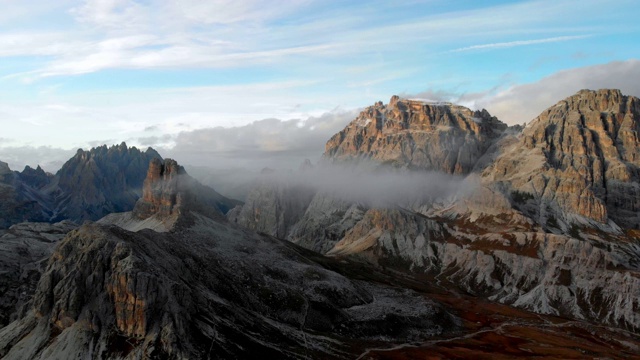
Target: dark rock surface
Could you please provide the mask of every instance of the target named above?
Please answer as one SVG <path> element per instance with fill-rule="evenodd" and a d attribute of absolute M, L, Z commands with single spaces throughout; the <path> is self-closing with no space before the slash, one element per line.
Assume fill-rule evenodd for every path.
<path fill-rule="evenodd" d="M 18 175 L 21 181 L 27 185 L 35 189 L 42 189 L 51 182 L 53 175 L 47 173 L 38 165 L 36 169 L 26 166 L 24 170 L 20 173 Z"/>
<path fill-rule="evenodd" d="M 21 174 L 11 170 L 6 163 L 0 161 L 0 228 L 7 228 L 14 224 L 26 221 L 47 221 L 49 212 L 47 201 L 41 200 L 44 196 L 36 189 L 21 180 Z M 26 169 L 24 171 L 30 172 Z"/>
<path fill-rule="evenodd" d="M 154 150 L 150 148 L 143 152 L 134 147 L 129 148 L 123 143 L 114 147 L 101 146 L 88 151 L 78 150 L 75 156 L 65 163 L 56 175 L 58 188 L 55 194 L 55 201 L 56 207 L 52 220 L 67 219 L 80 223 L 85 220 L 97 220 L 110 213 L 130 211 L 142 193 L 142 186 L 151 159 L 161 159 L 160 155 Z"/>
<path fill-rule="evenodd" d="M 188 186 L 191 190 L 189 197 L 198 198 L 198 203 L 214 207 L 220 212 L 225 213 L 242 202 L 229 199 L 211 189 L 196 182 L 177 164 L 163 161 L 159 154 L 151 148 L 144 151 L 122 144 L 113 147 L 101 146 L 88 151 L 80 150 L 54 175 L 45 173 L 40 167 L 33 169 L 27 166 L 22 173 L 9 170 L 6 163 L 0 162 L 0 228 L 7 228 L 14 224 L 26 221 L 39 222 L 54 222 L 69 220 L 80 223 L 86 220 L 95 221 L 109 214 L 131 211 L 139 198 L 143 197 L 149 201 L 137 209 L 142 212 L 142 206 L 149 206 L 148 211 L 156 211 L 155 207 L 164 206 L 166 211 L 171 212 L 176 201 L 192 201 L 188 199 L 172 199 L 172 193 L 182 186 Z M 169 177 L 173 179 L 166 189 L 152 188 L 143 195 L 143 183 L 149 172 L 149 165 L 152 161 L 156 167 L 152 172 L 158 177 Z"/>
<path fill-rule="evenodd" d="M 0 228 L 7 228 L 11 225 L 26 221 L 37 222 L 54 222 L 69 220 L 80 223 L 86 220 L 97 220 L 112 212 L 130 211 L 142 193 L 142 185 L 151 159 L 161 159 L 160 155 L 154 150 L 150 148 L 143 152 L 134 147 L 128 147 L 123 143 L 113 147 L 101 146 L 88 151 L 80 150 L 54 175 L 47 174 L 39 167 L 34 169 L 27 166 L 23 172 L 10 171 L 6 163 L 0 162 Z"/>
<path fill-rule="evenodd" d="M 48 259 L 58 242 L 70 231 L 76 228 L 76 224 L 67 221 L 55 224 L 41 223 L 23 223 L 14 225 L 6 231 L 0 234 L 0 327 L 7 325 L 25 310 L 30 303 L 40 277 L 46 266 Z"/>

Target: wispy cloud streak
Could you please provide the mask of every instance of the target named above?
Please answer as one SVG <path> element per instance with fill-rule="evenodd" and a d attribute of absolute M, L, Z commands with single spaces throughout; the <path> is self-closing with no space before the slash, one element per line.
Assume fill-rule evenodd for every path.
<path fill-rule="evenodd" d="M 541 44 L 547 43 L 560 42 L 583 39 L 591 37 L 593 35 L 579 35 L 575 36 L 563 36 L 546 38 L 542 39 L 524 40 L 513 41 L 484 44 L 465 47 L 459 48 L 449 51 L 450 53 L 471 51 L 480 50 L 488 50 L 510 48 L 514 47 Z"/>

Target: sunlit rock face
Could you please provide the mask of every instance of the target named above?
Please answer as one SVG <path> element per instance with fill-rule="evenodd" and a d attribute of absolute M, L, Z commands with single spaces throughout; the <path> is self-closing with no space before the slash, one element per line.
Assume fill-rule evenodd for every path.
<path fill-rule="evenodd" d="M 478 166 L 485 166 L 482 161 L 508 127 L 485 110 L 477 111 L 447 103 L 435 103 L 403 99 L 393 96 L 387 106 L 379 102 L 367 108 L 343 130 L 328 140 L 322 163 L 354 167 L 373 168 L 396 168 L 405 170 L 433 171 L 457 175 L 469 174 Z M 291 240 L 308 248 L 324 252 L 329 250 L 361 216 L 360 212 L 367 207 L 342 196 L 333 196 L 331 192 L 316 193 L 313 187 L 291 181 L 259 181 L 247 196 L 245 205 L 231 212 L 229 216 L 230 220 L 248 228 Z M 331 244 L 323 243 L 328 237 Z"/>
<path fill-rule="evenodd" d="M 640 224 L 640 170 L 640 146 L 638 134 L 640 130 L 640 99 L 632 96 L 623 96 L 619 90 L 583 90 L 545 110 L 525 128 L 518 141 L 503 149 L 492 168 L 486 171 L 485 176 L 489 181 L 505 184 L 517 193 L 523 208 L 539 221 L 545 223 L 549 218 L 566 223 L 588 220 L 606 224 L 611 220 L 622 228 L 637 228 Z M 531 205 L 525 206 L 530 197 Z"/>
<path fill-rule="evenodd" d="M 324 157 L 333 161 L 345 161 L 370 160 L 389 165 L 414 169 L 436 170 L 451 174 L 468 174 L 482 156 L 507 127 L 485 110 L 473 111 L 465 107 L 446 103 L 431 103 L 415 100 L 408 100 L 393 96 L 387 106 L 380 102 L 363 110 L 358 117 L 343 130 L 336 134 L 327 142 Z"/>
<path fill-rule="evenodd" d="M 169 159 L 163 160 L 155 159 L 150 162 L 146 178 L 143 184 L 142 198 L 135 204 L 134 213 L 141 218 L 146 218 L 154 214 L 165 216 L 169 216 L 177 212 L 179 208 L 183 206 L 184 198 L 187 195 L 180 189 L 182 181 L 188 181 L 186 177 L 186 173 L 183 168 L 179 166 L 175 160 Z"/>

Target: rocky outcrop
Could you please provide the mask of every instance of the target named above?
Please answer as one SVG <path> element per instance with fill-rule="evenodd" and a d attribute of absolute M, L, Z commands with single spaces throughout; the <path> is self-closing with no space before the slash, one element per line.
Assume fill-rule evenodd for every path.
<path fill-rule="evenodd" d="M 28 167 L 21 173 L 11 171 L 5 163 L 0 163 L 0 228 L 6 228 L 14 224 L 25 221 L 44 222 L 53 222 L 69 220 L 80 223 L 86 220 L 96 221 L 111 213 L 119 213 L 131 211 L 142 196 L 143 200 L 136 209 L 140 218 L 152 213 L 160 213 L 167 216 L 177 211 L 182 204 L 198 198 L 197 204 L 203 204 L 224 214 L 242 202 L 227 198 L 194 180 L 174 160 L 164 161 L 156 151 L 150 148 L 143 152 L 134 147 L 129 147 L 123 143 L 113 147 L 101 146 L 87 151 L 79 150 L 75 156 L 64 164 L 55 176 L 46 173 L 39 167 L 35 169 Z M 199 209 L 204 213 L 206 209 Z"/>
<path fill-rule="evenodd" d="M 162 162 L 156 159 L 151 161 L 144 184 L 142 197 L 135 205 L 134 214 L 142 219 L 154 214 L 168 216 L 179 212 L 181 208 L 187 208 L 198 211 L 204 215 L 213 211 L 224 214 L 242 202 L 224 197 L 211 188 L 203 185 L 188 175 L 182 166 L 178 165 L 174 159 L 167 159 Z M 209 206 L 212 210 L 204 209 Z"/>
<path fill-rule="evenodd" d="M 284 238 L 305 248 L 324 254 L 331 250 L 339 240 L 343 238 L 348 230 L 355 226 L 362 218 L 367 208 L 365 205 L 354 202 L 338 197 L 331 193 L 325 192 L 318 192 L 313 197 L 310 203 L 306 208 L 301 218 L 291 228 Z"/>
<path fill-rule="evenodd" d="M 54 224 L 42 223 L 24 223 L 13 225 L 0 236 L 0 327 L 4 326 L 22 314 L 28 307 L 42 273 L 46 267 L 47 261 L 57 243 L 70 231 L 78 226 L 66 221 Z"/>
<path fill-rule="evenodd" d="M 640 144 L 638 136 L 640 129 L 640 98 L 622 95 L 619 90 L 583 90 L 547 109 L 527 126 L 516 142 L 504 148 L 492 167 L 486 170 L 484 176 L 486 182 L 501 184 L 511 191 L 514 205 L 543 225 L 567 230 L 573 224 L 585 225 L 591 223 L 607 225 L 611 221 L 624 228 L 637 228 L 640 224 Z"/>
<path fill-rule="evenodd" d="M 379 102 L 366 109 L 342 131 L 335 135 L 327 142 L 322 163 L 345 165 L 367 169 L 396 168 L 412 171 L 435 171 L 450 174 L 468 174 L 477 168 L 482 169 L 492 160 L 491 155 L 499 149 L 497 145 L 508 127 L 484 110 L 475 112 L 467 108 L 447 103 L 430 103 L 393 96 L 387 106 Z M 245 205 L 231 212 L 228 217 L 231 221 L 251 229 L 289 240 L 310 249 L 324 252 L 329 251 L 360 218 L 367 206 L 326 191 L 316 195 L 317 189 L 291 181 L 261 181 L 248 193 Z M 304 163 L 299 172 L 309 168 L 310 163 Z M 411 200 L 417 200 L 418 194 Z"/>
<path fill-rule="evenodd" d="M 508 127 L 485 111 L 473 111 L 464 107 L 447 103 L 427 103 L 422 101 L 402 99 L 394 95 L 387 106 L 380 102 L 362 111 L 359 116 L 344 129 L 335 135 L 327 142 L 324 157 L 333 161 L 345 161 L 356 162 L 368 160 L 397 167 L 428 170 L 435 170 L 451 174 L 466 174 L 472 171 L 477 161 L 503 132 Z"/>
<path fill-rule="evenodd" d="M 142 196 L 134 208 L 134 214 L 141 218 L 146 218 L 152 215 L 157 214 L 161 216 L 169 216 L 178 212 L 186 201 L 184 193 L 181 188 L 182 182 L 186 180 L 186 173 L 183 168 L 178 165 L 177 162 L 171 159 L 166 159 L 163 163 L 160 159 L 155 159 L 150 162 L 146 177 L 143 184 Z M 180 177 L 185 177 L 185 179 L 180 179 Z"/>
<path fill-rule="evenodd" d="M 194 211 L 211 218 L 224 218 L 223 214 L 233 207 L 239 205 L 239 201 L 226 198 L 210 188 L 201 184 L 187 174 L 183 167 L 177 164 L 176 160 L 170 159 L 161 160 L 155 159 L 150 162 L 143 188 L 142 195 L 131 212 L 109 214 L 97 222 L 104 224 L 114 224 L 131 231 L 137 231 L 143 229 L 151 229 L 162 232 L 171 230 L 179 219 L 180 214 Z"/>

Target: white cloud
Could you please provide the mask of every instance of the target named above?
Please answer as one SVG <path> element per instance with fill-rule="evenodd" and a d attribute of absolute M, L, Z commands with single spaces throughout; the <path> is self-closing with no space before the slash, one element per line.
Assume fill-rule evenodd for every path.
<path fill-rule="evenodd" d="M 626 95 L 640 96 L 640 83 L 636 80 L 640 78 L 640 60 L 632 59 L 625 61 L 617 61 L 598 65 L 562 70 L 533 83 L 512 85 L 507 87 L 499 85 L 487 90 L 474 93 L 458 93 L 451 91 L 435 90 L 431 89 L 415 94 L 400 94 L 406 98 L 416 98 L 450 102 L 462 105 L 474 109 L 486 109 L 493 115 L 510 125 L 519 124 L 531 121 L 547 108 L 583 89 L 597 90 L 606 88 L 619 89 Z"/>
<path fill-rule="evenodd" d="M 593 10 L 608 5 L 604 0 L 577 1 L 573 0 L 534 1 L 417 17 L 406 21 L 399 21 L 366 7 L 358 6 L 357 13 L 337 10 L 306 14 L 299 20 L 298 10 L 312 8 L 316 2 L 309 0 L 245 1 L 216 0 L 212 1 L 188 0 L 177 1 L 87 0 L 69 10 L 77 22 L 69 30 L 57 35 L 20 33 L 0 36 L 0 44 L 18 44 L 14 46 L 0 46 L 0 56 L 40 55 L 53 57 L 44 60 L 45 64 L 29 71 L 25 76 L 29 78 L 83 74 L 108 69 L 173 68 L 216 68 L 249 66 L 259 64 L 283 64 L 302 57 L 311 70 L 324 59 L 341 59 L 346 57 L 405 51 L 416 43 L 436 49 L 472 41 L 503 40 L 509 36 L 555 35 L 540 39 L 516 41 L 510 40 L 457 48 L 454 52 L 574 40 L 603 29 L 596 26 L 576 26 L 577 19 L 589 20 L 598 17 L 604 22 L 610 15 Z M 620 7 L 630 5 L 629 0 L 621 0 Z M 617 27 L 611 24 L 606 31 Z M 572 18 L 565 17 L 570 11 Z"/>
<path fill-rule="evenodd" d="M 324 146 L 328 139 L 347 125 L 357 114 L 356 110 L 348 111 L 336 110 L 317 117 L 311 117 L 303 120 L 295 119 L 290 120 L 268 119 L 253 122 L 245 126 L 226 128 L 220 127 L 200 129 L 181 133 L 174 138 L 175 147 L 162 149 L 162 153 L 185 164 L 220 168 L 241 166 L 251 169 L 260 169 L 264 167 L 281 168 L 292 168 L 297 166 L 305 159 L 318 160 L 324 151 Z M 151 140 L 162 142 L 168 139 L 157 136 L 156 138 L 142 138 L 137 140 L 150 145 Z"/>
<path fill-rule="evenodd" d="M 260 119 L 277 118 L 282 120 L 303 119 L 322 115 L 326 110 L 340 106 L 347 109 L 346 105 L 354 102 L 354 95 L 334 94 L 317 98 L 314 93 L 309 94 L 305 89 L 322 83 L 311 81 L 282 81 L 223 86 L 208 86 L 167 89 L 149 89 L 88 92 L 71 97 L 43 95 L 44 99 L 30 99 L 26 102 L 0 98 L 0 123 L 3 129 L 2 137 L 16 139 L 16 146 L 33 146 L 46 145 L 68 149 L 87 146 L 90 142 L 102 139 L 115 139 L 115 143 L 131 139 L 172 134 L 206 128 L 243 126 Z M 162 146 L 170 146 L 174 143 L 169 139 L 164 139 Z"/>
<path fill-rule="evenodd" d="M 593 89 L 610 88 L 619 89 L 626 95 L 640 96 L 640 60 L 617 61 L 605 64 L 585 67 L 561 71 L 533 83 L 513 86 L 495 95 L 486 95 L 472 101 L 472 106 L 476 108 L 485 108 L 492 114 L 509 124 L 518 124 L 531 121 L 544 110 L 561 100 L 576 93 L 582 89 Z"/>
<path fill-rule="evenodd" d="M 73 8 L 69 11 L 79 22 L 110 30 L 123 31 L 141 29 L 148 25 L 148 18 L 146 9 L 140 4 L 135 1 L 125 0 L 85 0 L 82 5 Z"/>
<path fill-rule="evenodd" d="M 58 56 L 67 54 L 75 51 L 80 48 L 87 46 L 88 43 L 79 39 L 69 39 L 68 35 L 62 32 L 8 32 L 0 34 L 0 57 L 23 56 L 35 55 L 42 56 Z"/>
<path fill-rule="evenodd" d="M 252 22 L 260 22 L 281 16 L 309 3 L 311 1 L 299 0 L 272 0 L 267 3 L 261 0 L 212 0 L 208 1 L 194 0 L 183 0 L 179 1 L 169 1 L 166 6 L 165 10 L 173 14 L 177 14 L 186 21 L 204 24 L 228 24 L 251 21 Z"/>
<path fill-rule="evenodd" d="M 581 35 L 579 36 L 563 36 L 546 38 L 542 39 L 526 40 L 521 40 L 515 41 L 494 43 L 478 45 L 469 46 L 456 49 L 449 51 L 452 52 L 461 52 L 477 50 L 484 50 L 501 49 L 514 47 L 556 42 L 560 42 L 583 39 L 590 37 L 592 35 Z"/>
<path fill-rule="evenodd" d="M 305 158 L 318 159 L 323 152 L 326 141 L 356 117 L 358 110 L 339 110 L 319 115 L 309 111 L 308 107 L 317 100 L 301 94 L 300 88 L 316 83 L 302 81 L 265 83 L 248 85 L 203 87 L 145 92 L 143 101 L 129 93 L 113 94 L 86 94 L 88 103 L 81 106 L 60 102 L 51 102 L 42 106 L 51 117 L 41 117 L 42 109 L 26 106 L 0 104 L 0 117 L 3 127 L 3 137 L 0 141 L 0 160 L 9 162 L 14 169 L 21 169 L 25 164 L 60 164 L 74 151 L 63 149 L 76 144 L 67 137 L 83 128 L 85 138 L 82 147 L 99 145 L 106 141 L 110 144 L 126 140 L 129 145 L 157 147 L 163 156 L 176 158 L 180 163 L 221 168 L 242 166 L 253 169 L 265 167 L 284 168 L 296 167 Z M 445 91 L 426 91 L 420 94 L 403 96 L 463 103 L 473 108 L 485 108 L 502 120 L 510 124 L 518 124 L 532 120 L 546 108 L 584 88 L 619 88 L 626 95 L 640 96 L 640 60 L 628 60 L 561 71 L 533 83 L 512 86 L 505 90 L 493 89 L 483 92 L 462 95 Z M 28 135 L 39 135 L 37 144 L 53 139 L 60 140 L 51 147 L 38 147 L 16 141 Z M 345 100 L 339 95 L 325 99 L 327 106 L 338 104 Z M 267 118 L 269 114 L 280 114 L 279 118 Z M 145 114 L 141 118 L 130 114 Z M 265 120 L 251 121 L 257 117 Z M 47 170 L 56 171 L 52 165 Z"/>

